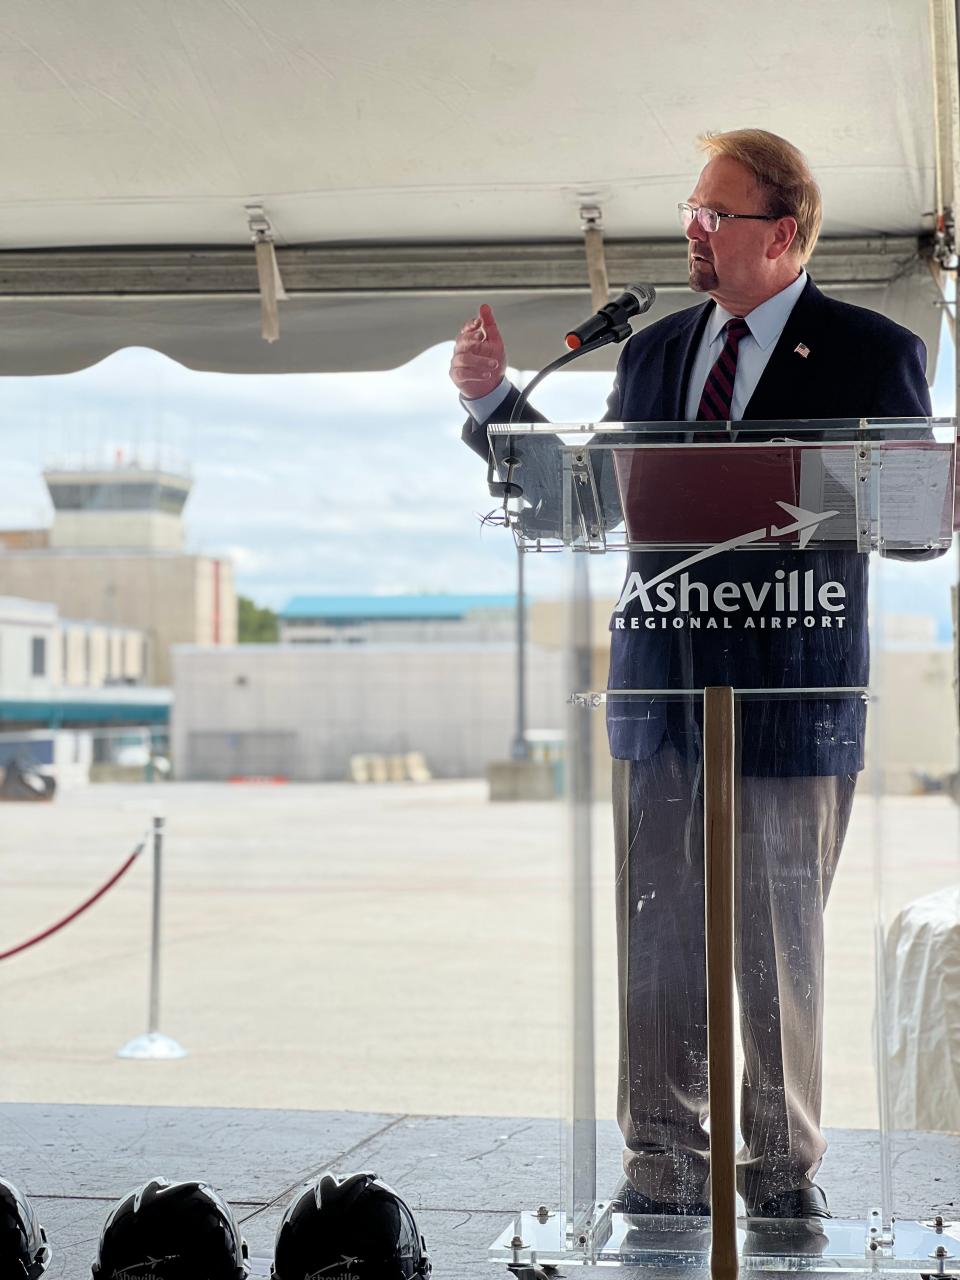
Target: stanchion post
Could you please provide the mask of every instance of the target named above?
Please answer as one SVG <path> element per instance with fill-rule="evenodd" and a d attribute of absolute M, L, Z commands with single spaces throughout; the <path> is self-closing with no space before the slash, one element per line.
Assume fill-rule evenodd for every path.
<path fill-rule="evenodd" d="M 117 1057 L 144 1060 L 173 1060 L 185 1057 L 188 1053 L 175 1039 L 160 1033 L 159 995 L 160 989 L 161 943 L 162 873 L 165 819 L 158 815 L 153 818 L 152 828 L 153 840 L 152 912 L 150 958 L 148 1032 L 131 1040 L 118 1051 Z"/>
<path fill-rule="evenodd" d="M 148 1022 L 148 1034 L 159 1033 L 160 944 L 161 924 L 162 876 L 162 862 L 164 831 L 164 818 L 156 815 L 153 820 L 153 869 L 152 924 L 150 978 L 150 992 Z"/>

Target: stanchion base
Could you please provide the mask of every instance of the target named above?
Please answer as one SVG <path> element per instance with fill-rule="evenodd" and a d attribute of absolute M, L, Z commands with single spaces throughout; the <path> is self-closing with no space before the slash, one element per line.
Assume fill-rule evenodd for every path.
<path fill-rule="evenodd" d="M 175 1060 L 187 1057 L 187 1051 L 175 1039 L 158 1032 L 149 1032 L 132 1039 L 116 1052 L 119 1058 L 142 1060 Z"/>

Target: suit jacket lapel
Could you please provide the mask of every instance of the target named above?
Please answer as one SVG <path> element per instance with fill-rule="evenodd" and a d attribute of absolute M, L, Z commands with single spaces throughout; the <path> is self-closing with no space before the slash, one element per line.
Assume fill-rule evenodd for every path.
<path fill-rule="evenodd" d="M 804 406 L 808 398 L 811 380 L 816 374 L 816 342 L 818 331 L 816 316 L 823 296 L 810 278 L 796 303 L 778 340 L 743 415 L 744 420 L 773 420 L 805 417 Z M 799 345 L 809 350 L 807 357 L 796 350 Z"/>
<path fill-rule="evenodd" d="M 699 342 L 714 304 L 710 302 L 704 305 L 687 309 L 678 328 L 663 344 L 663 375 L 661 384 L 663 388 L 662 421 L 681 421 L 685 419 L 685 403 L 691 368 Z"/>

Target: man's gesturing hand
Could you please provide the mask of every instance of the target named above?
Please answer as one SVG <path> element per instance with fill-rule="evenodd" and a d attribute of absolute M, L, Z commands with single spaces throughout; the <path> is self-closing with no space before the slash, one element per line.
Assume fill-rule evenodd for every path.
<path fill-rule="evenodd" d="M 465 324 L 458 335 L 450 368 L 451 379 L 465 399 L 477 399 L 494 390 L 502 380 L 506 369 L 506 356 L 504 343 L 489 305 L 482 304 L 477 317 Z"/>

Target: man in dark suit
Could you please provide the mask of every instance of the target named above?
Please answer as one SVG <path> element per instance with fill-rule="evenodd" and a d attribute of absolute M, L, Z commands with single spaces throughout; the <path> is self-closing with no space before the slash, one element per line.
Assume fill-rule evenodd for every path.
<path fill-rule="evenodd" d="M 700 139 L 710 158 L 680 214 L 687 238 L 690 287 L 711 300 L 661 320 L 631 337 L 622 353 L 605 417 L 612 421 L 690 421 L 709 422 L 928 416 L 924 345 L 915 335 L 877 314 L 824 297 L 804 271 L 822 220 L 819 191 L 801 154 L 788 142 L 762 130 L 742 130 Z M 770 1218 L 829 1217 L 825 1196 L 814 1180 L 826 1146 L 820 1129 L 823 989 L 823 913 L 848 822 L 857 772 L 863 767 L 864 699 L 851 695 L 817 699 L 745 699 L 739 721 L 737 964 L 744 1057 L 738 1187 L 752 1215 Z M 694 703 L 609 700 L 608 722 L 614 777 L 621 1041 L 618 1118 L 625 1138 L 623 1208 L 632 1213 L 705 1213 L 709 1211 L 703 906 L 701 720 Z M 646 629 L 638 619 L 644 602 L 625 588 L 613 621 L 609 688 L 862 688 L 868 680 L 867 558 L 853 550 L 746 550 L 717 555 L 696 567 L 709 599 L 722 583 L 784 582 L 812 570 L 815 588 L 827 587 L 843 621 L 791 628 L 767 625 L 776 609 L 772 590 L 749 622 L 744 611 L 724 630 Z M 506 354 L 491 311 L 484 306 L 458 337 L 450 373 L 470 414 L 463 439 L 486 459 L 486 423 L 508 420 L 518 393 L 505 380 Z M 626 580 L 646 582 L 677 560 L 671 552 L 632 553 Z M 694 604 L 676 599 L 672 614 L 689 616 Z"/>

